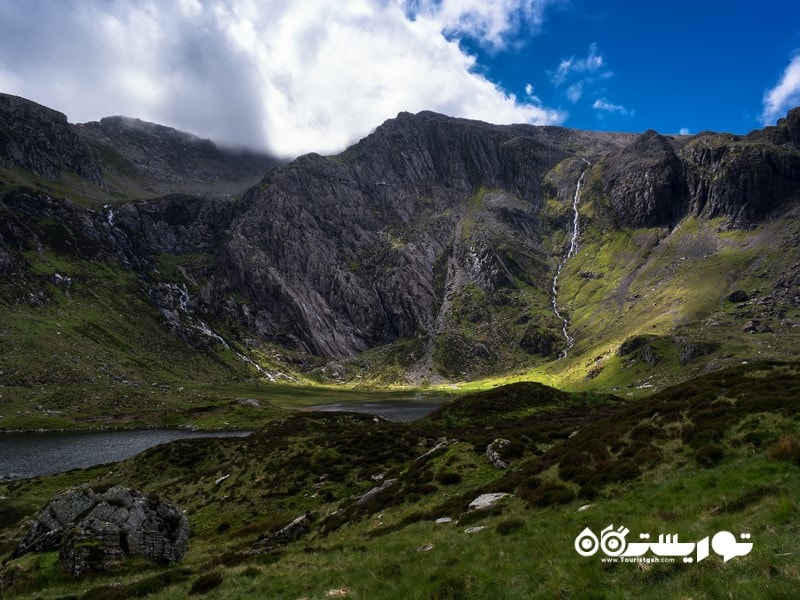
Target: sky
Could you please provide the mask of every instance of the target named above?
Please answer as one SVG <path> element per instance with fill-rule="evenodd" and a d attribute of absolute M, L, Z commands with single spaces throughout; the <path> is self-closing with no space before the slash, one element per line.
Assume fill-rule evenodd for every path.
<path fill-rule="evenodd" d="M 46 0 L 0 0 L 0 92 L 20 95 L 65 113 L 71 122 L 86 122 L 113 115 L 136 117 L 187 131 L 228 146 L 264 150 L 286 158 L 309 152 L 334 153 L 344 149 L 399 112 L 428 110 L 495 123 L 525 123 L 611 131 L 640 132 L 650 128 L 668 134 L 690 134 L 708 130 L 742 133 L 773 123 L 800 102 L 800 4 L 795 0 L 660 0 Z"/>

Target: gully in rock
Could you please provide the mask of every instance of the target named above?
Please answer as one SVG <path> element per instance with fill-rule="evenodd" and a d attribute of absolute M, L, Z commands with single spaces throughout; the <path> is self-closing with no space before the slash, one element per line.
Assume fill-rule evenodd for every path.
<path fill-rule="evenodd" d="M 558 305 L 558 281 L 563 268 L 568 260 L 577 253 L 578 248 L 579 226 L 579 207 L 580 193 L 582 182 L 590 164 L 586 159 L 583 159 L 586 165 L 577 182 L 573 199 L 573 225 L 571 237 L 567 251 L 561 260 L 557 268 L 552 284 L 552 304 L 553 310 L 558 319 L 562 322 L 562 332 L 567 344 L 559 358 L 565 358 L 574 345 L 575 341 L 568 331 L 569 323 L 568 319 L 559 312 Z"/>

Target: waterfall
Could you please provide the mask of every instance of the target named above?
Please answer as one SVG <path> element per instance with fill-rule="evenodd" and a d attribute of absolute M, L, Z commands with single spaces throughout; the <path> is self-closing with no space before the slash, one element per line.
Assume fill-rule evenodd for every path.
<path fill-rule="evenodd" d="M 585 159 L 583 159 L 586 165 L 577 182 L 573 199 L 573 226 L 570 240 L 567 251 L 561 260 L 557 268 L 552 284 L 552 307 L 555 314 L 562 323 L 562 332 L 567 344 L 566 348 L 562 352 L 559 358 L 562 359 L 566 357 L 574 345 L 575 341 L 568 331 L 569 323 L 566 317 L 561 314 L 558 308 L 558 281 L 563 268 L 568 260 L 577 253 L 578 247 L 578 239 L 580 231 L 579 226 L 579 208 L 580 192 L 583 180 L 590 163 Z"/>
<path fill-rule="evenodd" d="M 273 375 L 265 370 L 258 364 L 250 358 L 234 349 L 219 335 L 215 332 L 203 321 L 199 320 L 199 325 L 195 328 L 205 335 L 217 341 L 227 350 L 231 351 L 241 360 L 251 365 L 260 373 L 268 378 L 271 382 L 275 382 L 275 379 Z"/>
<path fill-rule="evenodd" d="M 185 284 L 181 284 L 177 286 L 180 295 L 179 302 L 179 307 L 182 312 L 187 313 L 188 311 L 188 304 L 190 300 L 190 296 L 187 289 Z"/>
<path fill-rule="evenodd" d="M 106 204 L 102 206 L 107 212 L 107 221 L 109 225 L 113 228 L 115 226 L 114 221 L 114 213 L 110 206 L 111 205 Z"/>

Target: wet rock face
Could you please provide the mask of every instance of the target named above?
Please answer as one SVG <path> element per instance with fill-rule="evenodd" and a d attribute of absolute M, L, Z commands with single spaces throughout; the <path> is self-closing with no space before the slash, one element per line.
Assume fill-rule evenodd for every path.
<path fill-rule="evenodd" d="M 65 572 L 75 576 L 112 569 L 127 556 L 143 557 L 158 562 L 180 561 L 188 547 L 189 531 L 188 522 L 182 512 L 173 505 L 137 490 L 116 486 L 101 494 L 95 493 L 87 485 L 58 494 L 47 506 L 34 516 L 30 529 L 11 555 L 11 560 L 28 553 L 58 549 L 60 562 Z"/>
<path fill-rule="evenodd" d="M 608 196 L 611 208 L 625 224 L 636 227 L 671 226 L 678 222 L 686 213 L 687 201 L 687 190 L 681 162 L 668 140 L 654 131 L 649 130 L 623 149 L 611 154 L 604 160 L 601 181 L 604 192 Z"/>

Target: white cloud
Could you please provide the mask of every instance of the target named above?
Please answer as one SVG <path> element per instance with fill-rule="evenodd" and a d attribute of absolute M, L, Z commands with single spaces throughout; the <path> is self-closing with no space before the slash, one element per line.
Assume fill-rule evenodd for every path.
<path fill-rule="evenodd" d="M 603 57 L 599 52 L 596 43 L 591 43 L 586 58 L 578 58 L 574 56 L 561 60 L 556 70 L 550 73 L 551 82 L 558 88 L 563 85 L 567 86 L 564 92 L 568 100 L 576 104 L 583 96 L 585 91 L 597 82 L 611 77 L 613 73 L 609 70 Z"/>
<path fill-rule="evenodd" d="M 777 119 L 785 115 L 788 110 L 800 104 L 800 51 L 793 57 L 776 86 L 766 92 L 763 99 L 763 111 L 760 119 L 764 125 L 774 124 Z"/>
<path fill-rule="evenodd" d="M 597 78 L 606 78 L 611 76 L 611 72 L 604 68 L 605 64 L 603 57 L 598 52 L 597 43 L 592 43 L 589 48 L 586 58 L 576 59 L 574 55 L 568 59 L 562 59 L 558 67 L 551 77 L 552 82 L 557 86 L 577 77 L 583 80 L 593 80 Z"/>
<path fill-rule="evenodd" d="M 626 116 L 633 114 L 625 106 L 618 104 L 614 104 L 609 102 L 604 99 L 597 99 L 592 106 L 593 109 L 605 112 L 614 113 L 618 113 Z"/>
<path fill-rule="evenodd" d="M 446 33 L 454 35 L 465 35 L 476 39 L 488 47 L 498 49 L 506 47 L 513 37 L 523 26 L 527 27 L 527 34 L 537 33 L 543 23 L 545 8 L 561 0 L 493 0 L 488 2 L 484 0 L 419 0 L 405 3 L 407 7 L 416 8 L 416 13 L 432 19 L 439 23 Z"/>
<path fill-rule="evenodd" d="M 562 112 L 542 106 L 537 97 L 518 98 L 477 72 L 475 59 L 460 48 L 459 37 L 468 36 L 492 50 L 513 42 L 520 31 L 537 31 L 552 0 L 355 0 L 308 0 L 292 3 L 275 0 L 180 0 L 174 3 L 144 0 L 135 3 L 101 0 L 71 0 L 55 3 L 32 3 L 27 0 L 5 0 L 0 6 L 0 79 L 4 92 L 22 95 L 66 113 L 72 122 L 88 121 L 117 113 L 171 125 L 224 143 L 270 149 L 282 155 L 339 151 L 400 111 L 432 110 L 452 115 L 503 123 L 561 124 L 566 116 Z"/>
<path fill-rule="evenodd" d="M 582 97 L 584 88 L 584 81 L 579 81 L 569 86 L 565 92 L 567 97 L 571 102 L 576 103 Z"/>
<path fill-rule="evenodd" d="M 679 135 L 691 135 L 691 133 L 689 129 L 685 127 L 684 127 L 679 130 Z"/>

